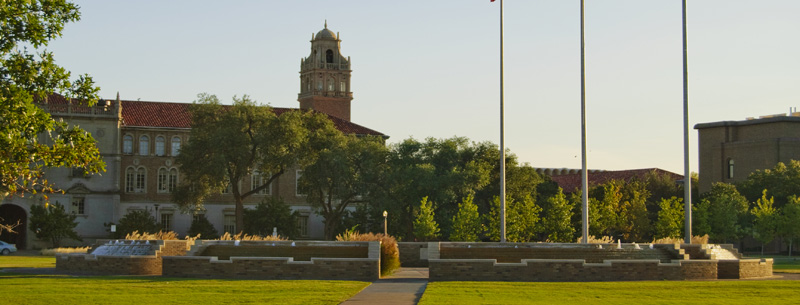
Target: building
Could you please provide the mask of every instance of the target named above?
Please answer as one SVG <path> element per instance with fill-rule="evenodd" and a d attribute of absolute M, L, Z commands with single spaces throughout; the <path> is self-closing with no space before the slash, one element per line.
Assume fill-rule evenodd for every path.
<path fill-rule="evenodd" d="M 595 170 L 590 170 L 588 176 L 588 187 L 593 187 L 613 180 L 624 181 L 629 181 L 633 179 L 637 179 L 641 181 L 645 180 L 648 174 L 653 173 L 661 175 L 667 175 L 677 183 L 683 181 L 683 176 L 681 175 L 657 168 L 650 168 L 646 169 L 620 170 L 615 171 Z M 582 175 L 580 170 L 562 169 L 545 169 L 543 173 L 548 173 L 556 184 L 563 189 L 564 193 L 580 192 L 582 188 Z"/>
<path fill-rule="evenodd" d="M 73 102 L 59 95 L 53 95 L 40 105 L 56 119 L 63 119 L 71 125 L 78 125 L 95 137 L 101 155 L 106 164 L 106 173 L 88 175 L 79 169 L 55 168 L 47 170 L 48 180 L 65 193 L 50 194 L 50 201 L 61 203 L 72 213 L 78 215 L 76 231 L 89 242 L 97 238 L 106 238 L 109 234 L 106 224 L 115 223 L 129 211 L 148 210 L 164 228 L 185 235 L 195 215 L 182 213 L 176 204 L 171 202 L 171 193 L 181 178 L 180 168 L 174 163 L 182 145 L 189 141 L 190 123 L 189 103 L 175 103 L 122 100 L 118 97 L 114 100 L 101 100 L 97 105 L 90 107 Z M 309 109 L 326 113 L 338 129 L 348 134 L 384 136 L 383 134 L 350 121 L 350 106 L 353 96 L 350 90 L 351 60 L 341 55 L 339 38 L 326 27 L 311 38 L 311 55 L 301 60 L 299 104 L 301 109 Z M 297 192 L 296 184 L 300 173 L 298 169 L 291 169 L 274 181 L 270 187 L 244 201 L 246 209 L 269 197 L 280 197 L 301 215 L 297 225 L 303 238 L 317 239 L 323 236 L 322 218 L 315 214 L 303 195 Z M 44 198 L 39 195 L 27 195 L 23 197 L 6 197 L 0 206 L 0 216 L 8 222 L 22 221 L 19 235 L 3 234 L 2 239 L 16 244 L 21 249 L 46 246 L 38 244 L 27 223 L 31 205 L 44 203 Z M 235 226 L 233 195 L 224 192 L 206 199 L 204 214 L 220 233 L 239 231 Z M 256 172 L 241 182 L 244 188 L 260 185 L 263 177 Z M 273 108 L 277 114 L 298 109 L 284 108 Z"/>
<path fill-rule="evenodd" d="M 762 170 L 772 168 L 779 162 L 787 163 L 791 160 L 800 160 L 800 113 L 792 113 L 749 118 L 742 121 L 726 121 L 696 124 L 694 128 L 698 130 L 699 164 L 699 178 L 698 189 L 700 193 L 710 191 L 712 184 L 716 182 L 734 183 L 746 180 L 749 174 L 757 170 Z"/>

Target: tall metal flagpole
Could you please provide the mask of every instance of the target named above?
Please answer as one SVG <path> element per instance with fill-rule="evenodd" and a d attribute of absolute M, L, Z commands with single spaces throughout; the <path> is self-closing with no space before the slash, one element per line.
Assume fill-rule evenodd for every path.
<path fill-rule="evenodd" d="M 586 102 L 585 95 L 585 33 L 585 0 L 580 0 L 580 26 L 581 35 L 580 39 L 581 51 L 581 117 L 582 147 L 582 172 L 581 170 L 582 187 L 582 243 L 587 244 L 588 242 L 588 229 L 589 225 L 588 208 L 588 180 L 587 165 L 586 142 L 586 115 L 585 106 Z"/>
<path fill-rule="evenodd" d="M 692 233 L 691 188 L 691 175 L 689 163 L 689 145 L 688 92 L 688 74 L 687 27 L 686 0 L 682 0 L 683 44 L 683 112 L 684 134 L 684 176 L 685 228 L 685 244 L 691 244 Z"/>
<path fill-rule="evenodd" d="M 506 242 L 506 184 L 505 180 L 506 176 L 505 171 L 505 160 L 506 158 L 504 146 L 504 60 L 504 45 L 503 38 L 504 34 L 503 21 L 503 0 L 500 0 L 500 152 L 501 156 L 500 165 L 500 201 L 501 205 L 500 216 L 500 242 Z"/>

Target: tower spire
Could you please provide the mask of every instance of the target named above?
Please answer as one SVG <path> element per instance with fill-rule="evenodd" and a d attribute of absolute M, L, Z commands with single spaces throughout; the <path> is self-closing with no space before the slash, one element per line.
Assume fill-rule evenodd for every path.
<path fill-rule="evenodd" d="M 325 19 L 324 26 L 325 29 L 327 29 L 327 19 Z"/>

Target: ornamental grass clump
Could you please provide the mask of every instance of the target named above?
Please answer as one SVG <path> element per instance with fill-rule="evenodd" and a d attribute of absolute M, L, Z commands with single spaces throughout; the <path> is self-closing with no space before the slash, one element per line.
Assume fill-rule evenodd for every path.
<path fill-rule="evenodd" d="M 231 235 L 231 234 L 227 232 L 221 236 L 218 240 L 233 240 L 256 241 L 286 241 L 289 239 L 280 235 L 274 236 L 270 235 L 264 236 L 244 234 L 245 233 L 241 232 L 235 235 Z"/>
<path fill-rule="evenodd" d="M 171 231 L 166 232 L 162 231 L 155 233 L 146 233 L 148 232 L 140 233 L 138 231 L 134 231 L 126 235 L 125 239 L 128 240 L 178 240 L 178 233 Z"/>
<path fill-rule="evenodd" d="M 57 248 L 45 249 L 41 250 L 40 254 L 43 256 L 54 256 L 57 254 L 63 254 L 80 253 L 84 254 L 88 252 L 90 248 L 91 247 L 74 247 L 76 248 L 60 247 L 62 248 Z"/>
<path fill-rule="evenodd" d="M 381 241 L 381 254 L 380 258 L 381 266 L 381 276 L 387 276 L 391 274 L 395 271 L 400 268 L 399 250 L 396 239 L 394 237 L 382 234 L 366 233 L 360 233 L 354 230 L 349 230 L 335 237 L 337 241 Z"/>
<path fill-rule="evenodd" d="M 666 237 L 667 238 L 663 238 L 655 240 L 651 243 L 658 244 L 681 244 L 685 242 L 682 238 L 678 238 Z M 706 234 L 702 236 L 693 236 L 691 240 L 692 245 L 693 244 L 707 244 L 709 238 L 708 234 Z"/>

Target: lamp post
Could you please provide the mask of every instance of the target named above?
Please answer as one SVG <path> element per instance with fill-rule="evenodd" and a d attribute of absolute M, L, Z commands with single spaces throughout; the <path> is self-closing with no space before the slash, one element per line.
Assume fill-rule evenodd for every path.
<path fill-rule="evenodd" d="M 387 211 L 383 211 L 384 223 L 384 235 L 388 235 L 387 230 L 387 219 L 388 213 Z"/>

